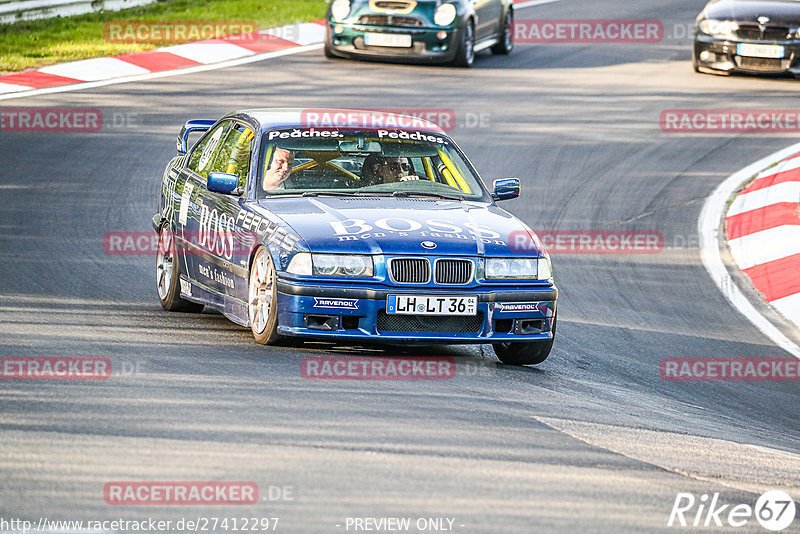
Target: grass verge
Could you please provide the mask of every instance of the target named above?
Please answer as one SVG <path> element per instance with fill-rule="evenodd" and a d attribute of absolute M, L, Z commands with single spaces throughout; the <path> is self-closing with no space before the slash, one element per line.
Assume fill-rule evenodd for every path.
<path fill-rule="evenodd" d="M 160 47 L 151 43 L 113 43 L 106 40 L 104 32 L 106 22 L 124 20 L 167 21 L 246 21 L 255 23 L 261 29 L 324 18 L 326 3 L 322 0 L 210 0 L 199 3 L 195 0 L 160 0 L 154 4 L 120 11 L 95 13 L 71 17 L 21 22 L 8 25 L 0 25 L 0 74 L 6 74 L 63 62 L 137 52 Z"/>

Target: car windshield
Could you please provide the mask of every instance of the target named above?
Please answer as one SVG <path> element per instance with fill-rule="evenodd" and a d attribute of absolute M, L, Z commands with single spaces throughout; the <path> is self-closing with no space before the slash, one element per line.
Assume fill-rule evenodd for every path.
<path fill-rule="evenodd" d="M 366 132 L 321 132 L 312 130 L 278 130 L 265 133 L 264 138 L 267 142 L 262 149 L 257 198 L 264 198 L 277 195 L 366 195 L 427 196 L 457 199 L 488 200 L 475 170 L 448 139 L 431 133 L 381 130 Z"/>

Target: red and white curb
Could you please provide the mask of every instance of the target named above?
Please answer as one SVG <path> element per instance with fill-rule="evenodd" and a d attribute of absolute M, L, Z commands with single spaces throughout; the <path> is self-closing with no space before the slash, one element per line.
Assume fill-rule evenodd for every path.
<path fill-rule="evenodd" d="M 316 21 L 260 31 L 257 39 L 244 39 L 234 36 L 166 47 L 140 53 L 90 59 L 48 66 L 40 69 L 7 75 L 0 77 L 0 95 L 92 82 L 99 82 L 123 78 L 140 78 L 144 75 L 228 62 L 290 49 L 323 44 L 325 31 L 324 21 Z"/>
<path fill-rule="evenodd" d="M 704 265 L 726 298 L 756 326 L 779 346 L 800 358 L 800 348 L 757 311 L 732 280 L 722 260 L 719 248 L 720 224 L 724 216 L 726 239 L 732 256 L 738 267 L 751 281 L 753 285 L 776 310 L 789 321 L 800 327 L 800 144 L 796 144 L 756 162 L 726 179 L 705 202 L 699 222 L 701 253 Z M 752 179 L 750 183 L 738 193 L 728 208 L 727 202 L 742 185 Z"/>
<path fill-rule="evenodd" d="M 796 154 L 759 174 L 734 200 L 726 214 L 726 233 L 732 256 L 743 273 L 749 277 L 755 287 L 773 307 L 794 324 L 800 326 L 800 154 Z"/>

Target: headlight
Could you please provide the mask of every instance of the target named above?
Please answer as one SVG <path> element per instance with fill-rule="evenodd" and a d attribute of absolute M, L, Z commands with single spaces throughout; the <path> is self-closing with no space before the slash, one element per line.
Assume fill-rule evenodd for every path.
<path fill-rule="evenodd" d="M 457 13 L 455 5 L 448 3 L 446 3 L 439 6 L 436 10 L 434 16 L 434 23 L 440 26 L 448 26 L 455 20 Z"/>
<path fill-rule="evenodd" d="M 287 272 L 297 275 L 304 275 L 308 276 L 312 275 L 312 261 L 310 253 L 302 252 L 294 255 L 287 268 Z"/>
<path fill-rule="evenodd" d="M 740 28 L 737 22 L 725 20 L 706 19 L 699 22 L 699 30 L 703 33 L 716 37 L 723 38 L 735 38 L 735 32 Z"/>
<path fill-rule="evenodd" d="M 373 277 L 373 261 L 371 256 L 358 255 L 312 254 L 312 271 L 313 275 L 322 276 L 360 277 Z"/>
<path fill-rule="evenodd" d="M 486 279 L 505 279 L 509 280 L 516 279 L 537 279 L 538 267 L 536 258 L 529 259 L 525 258 L 505 259 L 507 258 L 488 258 L 485 264 L 485 275 Z"/>
<path fill-rule="evenodd" d="M 333 18 L 337 21 L 341 21 L 345 19 L 350 13 L 351 5 L 349 0 L 334 0 L 334 1 L 331 7 L 331 13 Z"/>
<path fill-rule="evenodd" d="M 547 256 L 543 258 L 539 258 L 537 262 L 538 264 L 538 274 L 537 278 L 540 280 L 549 280 L 553 278 L 552 265 L 550 260 Z"/>
<path fill-rule="evenodd" d="M 309 275 L 335 277 L 372 277 L 374 272 L 373 260 L 371 256 L 365 255 L 312 254 L 305 252 L 295 254 L 286 271 L 292 274 L 310 276 Z"/>

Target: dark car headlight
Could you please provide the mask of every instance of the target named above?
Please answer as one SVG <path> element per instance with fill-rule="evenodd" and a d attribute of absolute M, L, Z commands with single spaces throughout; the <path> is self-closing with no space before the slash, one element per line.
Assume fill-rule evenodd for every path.
<path fill-rule="evenodd" d="M 699 31 L 707 35 L 719 38 L 729 39 L 735 38 L 735 34 L 739 27 L 738 22 L 727 20 L 705 19 L 699 22 L 698 27 Z"/>
<path fill-rule="evenodd" d="M 342 21 L 347 18 L 350 13 L 351 9 L 351 4 L 349 0 L 334 0 L 331 6 L 331 14 L 334 20 L 338 21 Z"/>
<path fill-rule="evenodd" d="M 372 257 L 368 255 L 334 254 L 322 254 L 298 253 L 293 257 L 286 271 L 292 274 L 311 276 L 354 277 L 361 278 L 372 277 L 374 273 L 374 266 Z"/>
<path fill-rule="evenodd" d="M 457 10 L 455 5 L 451 3 L 444 3 L 437 7 L 434 16 L 434 23 L 439 26 L 448 26 L 453 23 L 457 15 Z"/>

